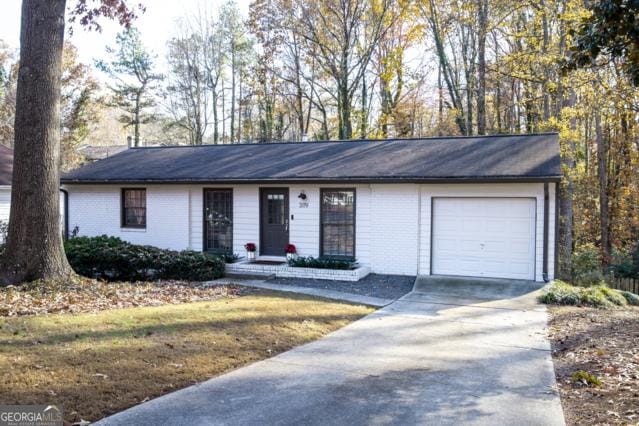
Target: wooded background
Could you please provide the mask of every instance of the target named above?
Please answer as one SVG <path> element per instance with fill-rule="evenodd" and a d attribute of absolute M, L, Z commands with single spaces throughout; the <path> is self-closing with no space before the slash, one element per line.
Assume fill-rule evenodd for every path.
<path fill-rule="evenodd" d="M 577 69 L 566 68 L 580 23 L 591 14 L 580 1 L 428 0 L 255 0 L 245 18 L 232 0 L 219 9 L 183 17 L 172 31 L 164 62 L 145 49 L 136 28 L 124 30 L 94 64 L 80 64 L 76 49 L 67 41 L 63 61 L 61 128 L 63 170 L 75 167 L 84 160 L 77 150 L 82 145 L 124 144 L 128 134 L 136 145 L 268 142 L 286 140 L 353 139 L 513 133 L 560 132 L 563 175 L 560 194 L 560 268 L 565 276 L 571 272 L 572 249 L 594 251 L 603 268 L 626 258 L 639 239 L 639 140 L 637 117 L 639 93 L 618 59 L 602 56 L 594 66 Z M 2 43 L 0 47 L 0 144 L 12 146 L 17 74 L 17 54 Z"/>

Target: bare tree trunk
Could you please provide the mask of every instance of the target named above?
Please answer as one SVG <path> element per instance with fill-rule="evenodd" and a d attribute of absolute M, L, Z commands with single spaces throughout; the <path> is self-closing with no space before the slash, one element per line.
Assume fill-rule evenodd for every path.
<path fill-rule="evenodd" d="M 344 76 L 340 79 L 340 83 L 338 89 L 339 96 L 338 97 L 338 110 L 340 127 L 339 130 L 339 139 L 344 140 L 352 139 L 351 109 L 350 98 L 348 92 L 348 78 L 346 69 L 344 69 Z"/>
<path fill-rule="evenodd" d="M 443 136 L 443 111 L 444 103 L 443 98 L 442 75 L 442 67 L 440 62 L 438 69 L 438 132 L 438 136 Z"/>
<path fill-rule="evenodd" d="M 219 139 L 219 134 L 218 125 L 219 121 L 218 116 L 218 99 L 217 95 L 216 88 L 213 88 L 212 91 L 213 114 L 213 121 L 214 127 L 213 132 L 213 139 L 215 144 L 217 144 Z"/>
<path fill-rule="evenodd" d="M 364 75 L 362 78 L 361 107 L 362 109 L 361 113 L 360 134 L 360 139 L 365 139 L 367 135 L 367 95 L 366 78 Z"/>
<path fill-rule="evenodd" d="M 487 0 L 479 0 L 478 3 L 478 75 L 477 113 L 477 131 L 478 135 L 484 135 L 486 132 L 486 104 L 485 100 L 486 90 L 486 67 L 485 54 L 487 27 L 487 22 L 488 4 Z"/>
<path fill-rule="evenodd" d="M 225 93 L 224 82 L 222 82 L 221 102 L 222 106 L 222 143 L 225 143 L 226 133 L 226 120 L 225 122 L 226 116 L 225 117 L 226 108 L 226 104 Z"/>
<path fill-rule="evenodd" d="M 544 80 L 542 85 L 543 95 L 543 119 L 546 123 L 550 118 L 550 95 L 548 86 L 550 78 L 550 71 L 548 65 L 544 63 Z M 549 26 L 545 3 L 542 0 L 541 5 L 544 9 L 542 15 L 542 31 L 543 35 L 542 50 L 544 57 L 547 55 L 549 40 Z"/>
<path fill-rule="evenodd" d="M 10 219 L 7 244 L 0 267 L 0 280 L 4 285 L 40 279 L 63 279 L 73 275 L 63 249 L 59 207 L 60 119 L 60 94 L 61 72 L 66 0 L 23 0 L 22 6 L 20 63 L 16 101 L 14 162 Z"/>
<path fill-rule="evenodd" d="M 464 108 L 462 102 L 462 98 L 458 88 L 453 79 L 453 72 L 450 65 L 444 44 L 444 40 L 442 32 L 440 28 L 439 20 L 434 0 L 429 0 L 428 5 L 429 15 L 428 20 L 431 29 L 442 74 L 444 78 L 453 108 L 456 110 L 455 120 L 462 135 L 468 134 L 467 127 L 464 116 Z"/>
<path fill-rule="evenodd" d="M 602 263 L 604 267 L 610 264 L 611 245 L 610 240 L 608 185 L 607 145 L 601 129 L 601 116 L 599 110 L 595 114 L 595 136 L 597 149 L 598 171 L 599 190 L 601 247 Z"/>
<path fill-rule="evenodd" d="M 303 99 L 304 95 L 301 80 L 301 75 L 302 71 L 300 61 L 299 47 L 297 38 L 294 33 L 293 38 L 294 65 L 295 73 L 294 77 L 295 89 L 295 101 L 297 112 L 297 117 L 299 133 L 299 137 L 298 140 L 304 140 L 306 135 L 305 118 L 305 114 L 303 104 Z M 309 113 L 311 106 L 312 102 L 309 102 Z"/>
<path fill-rule="evenodd" d="M 571 139 L 565 142 L 567 145 L 565 150 L 562 150 L 562 170 L 563 178 L 559 188 L 559 213 L 560 213 L 558 234 L 558 270 L 556 274 L 559 278 L 571 280 L 572 268 L 573 230 L 573 205 L 574 183 L 572 177 L 572 173 L 575 167 L 575 141 Z M 574 107 L 576 100 L 576 95 L 574 91 L 571 91 L 566 107 Z M 570 128 L 574 130 L 576 123 L 575 118 L 570 118 Z"/>
<path fill-rule="evenodd" d="M 230 118 L 230 137 L 231 143 L 234 143 L 235 135 L 235 105 L 236 83 L 236 60 L 235 45 L 233 42 L 231 45 L 231 95 Z"/>
<path fill-rule="evenodd" d="M 239 88 L 238 109 L 238 123 L 237 138 L 237 142 L 240 143 L 241 142 L 242 132 L 242 99 L 243 95 L 242 90 L 243 89 L 242 84 L 242 80 L 243 76 L 240 70 Z"/>
<path fill-rule="evenodd" d="M 134 146 L 139 148 L 140 144 L 140 112 L 141 92 L 136 93 L 134 116 Z"/>

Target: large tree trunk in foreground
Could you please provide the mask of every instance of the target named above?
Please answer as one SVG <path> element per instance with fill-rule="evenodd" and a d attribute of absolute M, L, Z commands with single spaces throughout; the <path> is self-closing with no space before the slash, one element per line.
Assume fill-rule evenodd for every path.
<path fill-rule="evenodd" d="M 64 252 L 60 223 L 59 201 L 60 113 L 60 84 L 65 16 L 65 0 L 22 0 L 20 63 L 16 104 L 14 162 L 10 219 L 6 250 L 0 265 L 0 280 L 4 285 L 39 279 L 55 279 L 69 277 L 72 273 Z"/>

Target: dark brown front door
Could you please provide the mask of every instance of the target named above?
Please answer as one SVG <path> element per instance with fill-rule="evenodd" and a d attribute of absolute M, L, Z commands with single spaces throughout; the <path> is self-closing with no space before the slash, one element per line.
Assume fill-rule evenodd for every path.
<path fill-rule="evenodd" d="M 261 235 L 260 254 L 264 255 L 281 256 L 285 256 L 285 247 L 289 241 L 289 193 L 288 188 L 261 188 Z"/>

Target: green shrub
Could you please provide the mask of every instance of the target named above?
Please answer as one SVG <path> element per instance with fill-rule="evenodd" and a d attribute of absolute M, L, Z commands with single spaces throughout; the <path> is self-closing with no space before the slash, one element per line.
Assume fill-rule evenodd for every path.
<path fill-rule="evenodd" d="M 220 256 L 226 264 L 227 263 L 235 263 L 240 257 L 240 255 L 236 253 L 226 252 L 220 255 Z"/>
<path fill-rule="evenodd" d="M 613 263 L 610 268 L 616 277 L 633 278 L 639 278 L 639 241 L 632 250 L 619 250 L 614 252 L 613 259 Z"/>
<path fill-rule="evenodd" d="M 289 266 L 309 268 L 330 269 L 349 270 L 356 268 L 356 261 L 342 260 L 325 257 L 321 257 L 315 258 L 310 256 L 308 257 L 301 257 L 291 258 L 288 262 Z"/>
<path fill-rule="evenodd" d="M 203 253 L 194 251 L 186 251 L 178 252 L 162 251 L 165 252 L 157 268 L 158 274 L 158 278 L 169 279 L 177 279 L 195 281 L 203 281 L 212 280 L 223 276 L 224 266 L 224 262 L 221 258 Z"/>
<path fill-rule="evenodd" d="M 543 293 L 540 297 L 540 301 L 547 304 L 587 306 L 602 308 L 609 308 L 625 306 L 629 303 L 628 298 L 624 293 L 618 290 L 608 288 L 604 285 L 597 285 L 585 288 L 571 285 L 562 281 L 557 280 L 550 285 Z"/>
<path fill-rule="evenodd" d="M 199 252 L 187 251 L 180 252 L 160 249 L 155 247 L 130 244 L 118 238 L 103 235 L 98 237 L 80 237 L 69 239 L 65 244 L 65 250 L 69 261 L 74 270 L 81 275 L 94 278 L 102 278 L 115 281 L 129 281 L 151 279 L 211 280 L 223 276 L 224 263 L 220 258 Z"/>
<path fill-rule="evenodd" d="M 604 274 L 600 271 L 592 271 L 573 276 L 573 284 L 583 287 L 588 287 L 598 285 L 605 285 L 606 281 Z"/>
<path fill-rule="evenodd" d="M 598 378 L 592 374 L 582 370 L 580 370 L 573 373 L 571 377 L 573 381 L 584 384 L 588 386 L 601 386 L 602 382 Z"/>
<path fill-rule="evenodd" d="M 604 285 L 600 286 L 591 288 L 595 291 L 599 290 L 598 291 L 605 296 L 605 298 L 613 304 L 617 306 L 623 306 L 627 305 L 627 301 L 623 294 L 618 290 L 610 288 Z"/>
<path fill-rule="evenodd" d="M 599 251 L 597 247 L 590 243 L 588 243 L 576 248 L 572 256 L 572 274 L 573 282 L 578 285 L 585 286 L 600 284 L 605 279 L 601 270 L 601 265 Z"/>
<path fill-rule="evenodd" d="M 639 296 L 635 294 L 628 291 L 620 291 L 620 292 L 626 300 L 629 305 L 638 306 L 639 306 Z"/>

